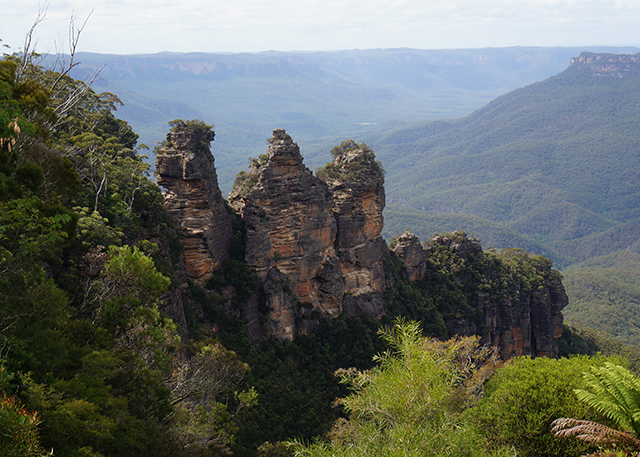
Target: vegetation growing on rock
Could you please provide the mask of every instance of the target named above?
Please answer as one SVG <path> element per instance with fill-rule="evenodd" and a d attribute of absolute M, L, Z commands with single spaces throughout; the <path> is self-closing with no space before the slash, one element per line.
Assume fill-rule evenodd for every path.
<path fill-rule="evenodd" d="M 292 451 L 281 442 L 325 435 L 327 439 L 312 446 L 297 445 L 295 453 L 321 455 L 385 455 L 392 449 L 422 456 L 425 452 L 482 455 L 509 452 L 505 444 L 524 449 L 526 444 L 508 434 L 523 432 L 497 415 L 487 414 L 496 430 L 508 424 L 507 438 L 498 443 L 485 436 L 472 419 L 474 408 L 492 409 L 482 397 L 483 385 L 498 370 L 484 391 L 487 399 L 506 388 L 505 398 L 516 398 L 521 387 L 500 381 L 527 363 L 525 358 L 501 369 L 492 343 L 506 355 L 554 355 L 559 316 L 564 303 L 559 274 L 551 269 L 551 262 L 523 251 L 483 252 L 478 241 L 460 231 L 433 237 L 421 250 L 418 263 L 389 251 L 380 235 L 384 205 L 383 172 L 371 150 L 347 140 L 335 150 L 336 177 L 322 182 L 303 165 L 299 149 L 283 129 L 274 130 L 269 154 L 250 161 L 260 180 L 241 182 L 234 211 L 223 203 L 208 146 L 215 133 L 204 121 L 172 121 L 169 136 L 159 152 L 159 182 L 166 190 L 164 197 L 150 178 L 135 132 L 113 113 L 118 101 L 112 94 L 97 94 L 87 84 L 8 55 L 0 62 L 0 390 L 15 396 L 0 396 L 0 440 L 10 439 L 13 455 L 23 451 L 41 455 L 52 447 L 56 456 L 255 456 Z M 395 321 L 393 316 L 414 318 L 430 337 L 463 336 L 445 342 L 424 338 L 419 324 Z M 549 359 L 533 361 L 552 368 L 542 371 L 559 378 L 557 367 Z M 574 372 L 601 359 L 578 359 Z M 546 414 L 548 405 L 536 404 L 531 414 Z M 561 397 L 568 410 L 576 404 L 569 396 Z M 332 376 L 343 367 L 341 384 Z M 386 341 L 375 338 L 382 325 Z M 332 400 L 343 397 L 341 410 Z M 69 94 L 80 95 L 69 105 Z"/>

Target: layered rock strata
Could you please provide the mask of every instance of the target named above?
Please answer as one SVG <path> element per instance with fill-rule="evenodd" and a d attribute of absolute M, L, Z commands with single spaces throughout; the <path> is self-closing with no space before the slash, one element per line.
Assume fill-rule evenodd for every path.
<path fill-rule="evenodd" d="M 179 237 L 184 247 L 184 262 L 187 277 L 202 285 L 230 256 L 233 233 L 232 226 L 233 216 L 227 212 L 218 184 L 217 175 L 209 145 L 215 135 L 211 129 L 202 123 L 191 122 L 177 122 L 168 134 L 166 141 L 156 154 L 156 170 L 158 174 L 158 183 L 163 189 L 164 204 L 172 217 Z"/>
<path fill-rule="evenodd" d="M 302 329 L 296 328 L 296 319 L 302 311 L 297 308 L 316 310 L 322 315 L 335 317 L 341 313 L 344 287 L 340 265 L 334 245 L 337 229 L 337 223 L 332 212 L 328 187 L 305 167 L 297 144 L 281 129 L 275 129 L 271 139 L 268 154 L 255 161 L 250 172 L 238 176 L 234 190 L 229 197 L 231 206 L 241 214 L 245 225 L 246 263 L 256 273 L 262 286 L 269 312 L 267 318 L 270 333 L 282 338 L 292 338 Z M 289 290 L 294 300 L 285 298 Z"/>
<path fill-rule="evenodd" d="M 479 242 L 459 232 L 433 237 L 425 248 L 414 234 L 406 233 L 399 236 L 391 253 L 381 235 L 385 199 L 383 171 L 369 148 L 349 140 L 332 150 L 334 161 L 319 170 L 316 177 L 304 165 L 299 148 L 283 129 L 273 130 L 268 153 L 254 159 L 248 173 L 239 173 L 230 196 L 231 206 L 241 215 L 245 228 L 245 262 L 257 275 L 255 293 L 243 308 L 250 334 L 257 339 L 265 333 L 283 339 L 294 339 L 297 335 L 311 331 L 319 318 L 366 312 L 377 315 L 387 311 L 382 295 L 399 276 L 385 275 L 382 259 L 389 254 L 395 256 L 403 265 L 404 281 L 415 282 L 415 293 L 438 301 L 435 305 L 450 335 L 482 334 L 485 343 L 497 345 L 505 358 L 522 355 L 552 356 L 557 354 L 557 341 L 562 333 L 562 309 L 568 301 L 560 279 L 547 259 L 516 251 L 505 256 L 483 252 Z M 207 126 L 177 122 L 157 156 L 158 183 L 165 188 L 165 205 L 174 219 L 178 235 L 185 248 L 184 263 L 188 277 L 201 284 L 229 258 L 233 235 L 231 215 L 227 212 L 218 187 L 214 163 L 208 146 L 214 135 Z"/>
<path fill-rule="evenodd" d="M 562 309 L 567 305 L 568 299 L 559 275 L 551 269 L 551 262 L 539 256 L 530 255 L 522 251 L 508 251 L 505 257 L 484 253 L 479 241 L 468 237 L 462 232 L 454 232 L 448 236 L 434 236 L 424 249 L 415 234 L 405 233 L 399 237 L 392 253 L 402 261 L 406 278 L 415 281 L 433 281 L 437 274 L 434 270 L 436 260 L 446 256 L 453 267 L 448 271 L 454 284 L 467 294 L 470 303 L 475 307 L 475 316 L 460 318 L 458 310 L 444 308 L 445 322 L 450 334 L 468 335 L 483 334 L 484 342 L 498 346 L 503 357 L 508 358 L 525 355 L 536 356 L 556 356 L 558 351 L 557 342 L 563 331 Z"/>
<path fill-rule="evenodd" d="M 632 55 L 626 54 L 599 54 L 588 52 L 582 52 L 579 56 L 571 59 L 570 66 L 576 68 L 581 68 L 591 72 L 592 76 L 621 78 L 632 76 L 636 76 L 640 74 L 640 53 Z"/>
<path fill-rule="evenodd" d="M 345 283 L 344 291 L 346 295 L 345 305 L 348 312 L 357 312 L 366 311 L 377 314 L 383 311 L 383 304 L 379 294 L 385 289 L 385 277 L 382 260 L 383 256 L 389 253 L 386 243 L 381 236 L 384 222 L 382 214 L 385 204 L 384 176 L 380 163 L 376 161 L 373 152 L 364 144 L 359 145 L 352 140 L 348 140 L 331 150 L 335 160 L 318 171 L 318 176 L 326 182 L 331 193 L 332 208 L 337 224 L 335 247 L 339 254 L 341 267 Z"/>
<path fill-rule="evenodd" d="M 393 250 L 394 255 L 402 260 L 405 277 L 410 281 L 417 281 L 425 278 L 427 267 L 427 253 L 423 247 L 418 237 L 413 232 L 405 232 L 399 236 Z"/>

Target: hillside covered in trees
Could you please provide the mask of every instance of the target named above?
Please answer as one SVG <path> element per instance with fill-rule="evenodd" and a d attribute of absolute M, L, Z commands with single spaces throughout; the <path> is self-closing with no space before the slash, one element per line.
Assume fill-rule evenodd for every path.
<path fill-rule="evenodd" d="M 556 266 L 565 270 L 571 303 L 566 314 L 574 322 L 599 328 L 628 343 L 638 344 L 637 329 L 629 317 L 636 314 L 638 301 L 635 256 L 638 252 L 638 206 L 640 199 L 637 131 L 640 124 L 637 95 L 640 78 L 639 56 L 583 53 L 564 71 L 549 79 L 508 93 L 467 117 L 458 120 L 424 123 L 386 135 L 373 142 L 389 172 L 389 205 L 385 236 L 389 237 L 409 228 L 421 236 L 454 229 L 463 229 L 481 238 L 486 246 L 524 248 L 551 258 Z"/>
<path fill-rule="evenodd" d="M 537 455 L 579 455 L 597 449 L 572 437 L 555 437 L 550 430 L 553 419 L 575 417 L 625 429 L 627 425 L 575 398 L 573 388 L 591 388 L 581 373 L 627 363 L 597 336 L 590 339 L 573 330 L 569 339 L 558 341 L 562 329 L 560 309 L 567 303 L 559 276 L 548 259 L 519 250 L 483 251 L 478 241 L 463 232 L 447 233 L 422 244 L 408 233 L 388 247 L 380 237 L 384 170 L 368 146 L 345 140 L 330 153 L 334 160 L 315 175 L 303 165 L 298 147 L 282 129 L 274 131 L 267 155 L 250 160 L 251 168 L 236 180 L 236 196 L 222 206 L 229 222 L 228 252 L 212 270 L 193 268 L 213 238 L 190 225 L 207 201 L 190 207 L 189 195 L 220 196 L 210 185 L 215 169 L 195 166 L 208 152 L 213 127 L 201 121 L 175 121 L 157 153 L 167 162 L 163 180 L 176 182 L 163 193 L 151 179 L 136 132 L 113 114 L 120 101 L 111 93 L 95 93 L 87 83 L 68 77 L 69 66 L 48 69 L 35 64 L 29 54 L 4 57 L 0 64 L 0 428 L 0 455 L 117 456 L 300 455 L 389 455 L 397 452 L 406 455 Z M 607 355 L 559 359 L 522 357 L 507 365 L 498 355 L 509 356 L 603 352 Z M 278 333 L 284 309 L 297 330 L 290 335 Z M 281 235 L 294 220 L 293 235 L 302 240 L 297 245 Z M 310 218 L 300 207 L 300 201 L 315 205 Z M 619 441 L 624 449 L 633 449 L 633 441 Z M 291 268 L 302 257 L 306 269 Z M 540 380 L 555 382 L 547 391 Z"/>
<path fill-rule="evenodd" d="M 313 169 L 324 164 L 326 152 L 345 138 L 356 138 L 370 145 L 385 165 L 388 202 L 384 237 L 388 240 L 409 228 L 425 240 L 433 234 L 462 229 L 480 238 L 484 246 L 522 248 L 551 258 L 555 266 L 562 269 L 584 261 L 634 247 L 636 221 L 616 209 L 634 206 L 633 176 L 634 124 L 635 112 L 633 71 L 588 73 L 596 62 L 568 62 L 586 49 L 612 59 L 616 53 L 636 53 L 637 49 L 512 48 L 476 50 L 429 50 L 397 49 L 309 53 L 211 54 L 165 54 L 131 57 L 84 54 L 74 74 L 89 77 L 106 63 L 97 87 L 116 93 L 127 104 L 119 110 L 149 145 L 163 137 L 167 119 L 183 118 L 215 119 L 218 135 L 214 146 L 221 188 L 226 193 L 247 157 L 259 155 L 266 132 L 276 126 L 286 128 L 303 148 L 308 166 Z M 626 279 L 610 283 L 606 294 L 574 294 L 573 281 L 567 283 L 572 305 L 589 310 L 595 302 L 617 309 L 626 307 L 624 296 L 636 303 L 637 295 Z M 559 75 L 504 95 L 465 119 L 413 123 L 420 119 L 445 119 L 466 114 L 508 91 L 552 76 L 565 68 Z M 611 319 L 598 313 L 573 313 L 570 306 L 568 316 L 577 323 L 590 324 Z M 626 268 L 623 263 L 614 267 L 605 256 L 605 276 L 617 276 Z M 623 327 L 625 319 L 617 319 L 606 330 Z M 638 343 L 616 330 L 617 339 Z M 582 290 L 592 290 L 588 272 Z"/>
<path fill-rule="evenodd" d="M 382 132 L 391 132 L 416 121 L 454 118 L 468 114 L 507 92 L 549 77 L 565 69 L 570 59 L 585 50 L 602 53 L 636 53 L 638 48 L 612 47 L 566 48 L 513 47 L 493 49 L 457 49 L 433 50 L 401 48 L 312 52 L 268 52 L 231 54 L 179 53 L 127 56 L 79 53 L 72 76 L 86 80 L 102 67 L 101 76 L 95 83 L 96 90 L 114 93 L 126 104 L 119 110 L 121 118 L 127 120 L 145 143 L 152 145 L 165 135 L 167 122 L 175 118 L 215 120 L 218 137 L 214 146 L 221 186 L 226 196 L 231 189 L 234 177 L 246 163 L 246 157 L 255 155 L 263 148 L 265 133 L 275 128 L 283 128 L 292 135 L 305 151 L 305 159 L 312 170 L 325 164 L 325 152 L 348 137 L 369 143 Z"/>

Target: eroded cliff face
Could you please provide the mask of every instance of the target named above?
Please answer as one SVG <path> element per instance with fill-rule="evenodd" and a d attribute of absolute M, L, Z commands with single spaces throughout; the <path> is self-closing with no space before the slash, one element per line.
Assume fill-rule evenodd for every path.
<path fill-rule="evenodd" d="M 249 267 L 256 272 L 264 293 L 269 312 L 267 317 L 269 332 L 281 338 L 292 338 L 304 329 L 296 327 L 296 320 L 305 308 L 317 311 L 322 315 L 334 317 L 341 313 L 344 288 L 340 264 L 334 245 L 337 232 L 337 223 L 331 210 L 330 195 L 327 185 L 314 176 L 304 165 L 298 146 L 283 129 L 273 130 L 267 157 L 262 156 L 244 177 L 244 182 L 236 187 L 229 197 L 230 205 L 240 213 L 245 225 L 246 262 Z"/>
<path fill-rule="evenodd" d="M 532 255 L 520 250 L 508 250 L 499 255 L 483 252 L 479 241 L 468 237 L 462 232 L 454 232 L 445 236 L 436 235 L 423 248 L 415 234 L 405 233 L 399 237 L 392 252 L 402 261 L 404 275 L 409 280 L 430 282 L 435 285 L 444 268 L 450 277 L 442 287 L 460 294 L 460 299 L 472 307 L 472 314 L 465 315 L 455 303 L 442 303 L 441 307 L 449 333 L 463 335 L 481 334 L 485 342 L 499 347 L 503 358 L 526 355 L 535 356 L 556 356 L 558 351 L 557 342 L 563 332 L 562 311 L 568 301 L 559 273 L 551 269 L 551 262 L 544 257 Z"/>
<path fill-rule="evenodd" d="M 423 247 L 418 237 L 413 232 L 405 232 L 399 236 L 393 250 L 394 255 L 402 261 L 404 270 L 405 277 L 410 281 L 419 281 L 425 277 L 427 269 L 427 253 Z"/>
<path fill-rule="evenodd" d="M 350 313 L 367 312 L 377 314 L 383 311 L 384 305 L 380 295 L 385 290 L 385 275 L 381 258 L 389 253 L 386 243 L 381 236 L 384 222 L 382 214 L 385 204 L 384 176 L 380 163 L 376 161 L 373 152 L 364 144 L 359 145 L 352 140 L 348 140 L 333 149 L 334 161 L 326 165 L 317 175 L 328 184 L 331 195 L 331 206 L 338 228 L 334 246 L 339 254 L 341 267 L 345 285 L 345 310 Z"/>
<path fill-rule="evenodd" d="M 164 204 L 172 217 L 179 237 L 184 247 L 184 263 L 187 276 L 196 282 L 202 284 L 230 257 L 231 242 L 233 238 L 232 222 L 234 217 L 227 212 L 218 184 L 214 161 L 209 145 L 216 134 L 205 124 L 177 122 L 167 135 L 166 141 L 156 155 L 156 170 L 158 174 L 158 184 L 164 188 Z"/>
<path fill-rule="evenodd" d="M 621 78 L 640 75 L 640 53 L 632 55 L 626 54 L 599 54 L 588 52 L 582 52 L 579 56 L 571 59 L 570 67 L 581 68 L 590 71 L 592 76 Z"/>
<path fill-rule="evenodd" d="M 401 234 L 391 252 L 381 236 L 385 198 L 383 172 L 372 151 L 349 140 L 332 150 L 334 161 L 319 170 L 317 177 L 305 166 L 298 146 L 283 129 L 273 130 L 268 153 L 253 160 L 249 172 L 240 172 L 229 200 L 244 222 L 246 266 L 257 274 L 255 289 L 242 310 L 250 334 L 255 338 L 267 335 L 282 339 L 294 339 L 298 334 L 310 332 L 321 318 L 365 312 L 377 315 L 390 312 L 421 320 L 438 336 L 481 334 L 485 342 L 498 346 L 504 358 L 523 355 L 552 356 L 557 354 L 557 341 L 562 333 L 562 309 L 568 301 L 559 276 L 546 258 L 515 250 L 500 254 L 483 252 L 480 242 L 459 232 L 433 237 L 424 247 L 413 233 Z M 185 248 L 185 265 L 188 277 L 201 284 L 229 258 L 232 238 L 232 216 L 228 214 L 218 188 L 216 175 L 208 145 L 214 133 L 182 123 L 175 125 L 157 157 L 158 183 L 165 188 L 165 204 L 175 220 L 178 234 Z"/>

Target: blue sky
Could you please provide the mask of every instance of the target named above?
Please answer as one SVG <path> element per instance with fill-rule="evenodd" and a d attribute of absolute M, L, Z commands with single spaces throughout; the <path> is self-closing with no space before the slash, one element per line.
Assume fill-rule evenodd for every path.
<path fill-rule="evenodd" d="M 0 39 L 15 51 L 22 47 L 25 35 L 37 16 L 38 10 L 46 8 L 46 19 L 36 28 L 37 50 L 44 53 L 67 48 L 69 21 L 73 13 L 77 27 L 91 14 L 80 40 L 79 51 L 125 54 L 163 52 L 238 52 L 357 49 L 406 47 L 428 49 L 533 46 L 640 45 L 640 0 L 374 0 L 364 1 L 342 0 L 103 0 L 82 1 L 70 0 L 51 1 L 48 5 L 36 0 L 0 0 L 2 11 L 0 18 Z"/>

